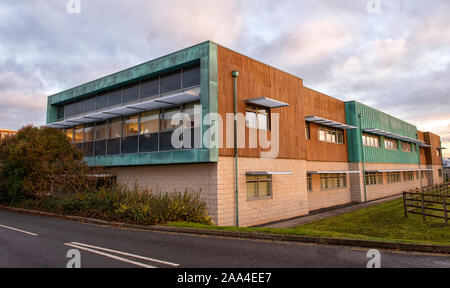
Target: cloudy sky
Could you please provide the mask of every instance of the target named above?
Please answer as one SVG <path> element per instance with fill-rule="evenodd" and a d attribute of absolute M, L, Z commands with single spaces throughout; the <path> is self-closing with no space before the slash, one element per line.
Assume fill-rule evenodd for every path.
<path fill-rule="evenodd" d="M 14 129 L 30 123 L 40 125 L 45 123 L 46 96 L 204 41 L 210 40 L 303 78 L 305 85 L 343 100 L 356 99 L 417 125 L 420 130 L 441 134 L 444 146 L 450 147 L 450 0 L 381 0 L 381 13 L 374 13 L 376 6 L 367 10 L 368 0 L 281 0 L 275 1 L 243 0 L 146 0 L 81 0 L 81 13 L 69 14 L 66 7 L 69 0 L 34 1 L 30 0 L 1 0 L 0 8 L 0 127 Z M 450 156 L 450 151 L 446 150 L 444 155 Z"/>

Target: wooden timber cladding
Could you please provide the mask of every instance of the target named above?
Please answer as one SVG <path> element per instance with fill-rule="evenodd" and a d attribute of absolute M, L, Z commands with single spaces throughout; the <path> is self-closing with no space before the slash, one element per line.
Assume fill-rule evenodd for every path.
<path fill-rule="evenodd" d="M 423 148 L 425 147 L 420 147 L 420 164 L 423 165 L 427 165 L 427 161 L 426 150 L 430 150 L 428 149 Z M 425 141 L 424 134 L 423 132 L 418 130 L 417 132 L 418 134 L 418 140 L 426 142 Z"/>
<path fill-rule="evenodd" d="M 427 155 L 427 165 L 441 165 L 442 163 L 442 157 L 437 155 L 437 148 L 441 147 L 440 136 L 430 132 L 426 132 L 424 133 L 423 133 L 426 144 L 430 145 L 433 147 L 431 149 L 427 149 L 426 151 Z"/>
<path fill-rule="evenodd" d="M 224 131 L 226 131 L 226 121 L 225 114 L 234 112 L 234 99 L 232 71 L 236 70 L 239 71 L 238 83 L 238 112 L 245 114 L 246 108 L 245 100 L 253 98 L 267 97 L 290 104 L 288 107 L 273 109 L 271 113 L 279 113 L 279 154 L 278 158 L 291 159 L 306 159 L 305 132 L 305 117 L 302 93 L 303 83 L 302 79 L 281 71 L 223 47 L 218 46 L 218 109 L 219 113 L 224 119 Z M 260 157 L 261 149 L 246 149 L 239 149 L 239 156 L 244 157 Z M 234 149 L 223 148 L 219 150 L 219 156 L 234 156 Z M 249 129 L 246 129 L 246 147 L 249 147 L 248 135 Z M 223 134 L 223 143 L 226 143 L 226 133 Z M 269 141 L 271 136 L 269 131 Z"/>
<path fill-rule="evenodd" d="M 280 117 L 279 129 L 280 133 L 279 158 L 290 159 L 307 159 L 313 161 L 323 161 L 348 162 L 348 156 L 345 133 L 345 145 L 318 141 L 317 129 L 319 125 L 311 124 L 311 140 L 306 140 L 305 133 L 305 117 L 313 115 L 340 122 L 345 123 L 346 119 L 344 102 L 308 88 L 304 87 L 302 79 L 252 59 L 218 45 L 218 110 L 224 121 L 223 125 L 226 131 L 226 114 L 234 112 L 233 80 L 231 74 L 235 70 L 239 71 L 238 84 L 238 112 L 245 114 L 246 105 L 244 100 L 253 98 L 266 97 L 281 101 L 290 104 L 290 107 L 272 109 L 272 113 L 279 113 Z M 239 149 L 239 157 L 260 157 L 261 149 L 247 149 Z M 219 150 L 219 156 L 234 156 L 234 149 L 223 148 Z M 246 147 L 248 147 L 249 129 L 246 129 Z M 223 143 L 226 143 L 226 133 L 223 134 Z"/>
<path fill-rule="evenodd" d="M 342 123 L 346 123 L 345 108 L 345 104 L 344 102 L 319 92 L 306 87 L 303 90 L 304 107 L 306 116 L 317 116 Z M 347 132 L 344 130 L 344 144 L 339 144 L 324 142 L 318 140 L 318 130 L 320 126 L 310 122 L 310 140 L 306 140 L 307 154 L 307 160 L 312 161 L 343 162 L 348 162 L 347 136 Z"/>

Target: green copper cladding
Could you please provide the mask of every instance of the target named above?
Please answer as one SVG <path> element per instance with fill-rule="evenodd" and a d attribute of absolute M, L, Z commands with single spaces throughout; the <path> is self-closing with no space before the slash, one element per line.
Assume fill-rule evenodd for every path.
<path fill-rule="evenodd" d="M 57 106 L 69 102 L 100 93 L 126 84 L 191 65 L 194 63 L 200 63 L 201 85 L 201 100 L 203 116 L 209 113 L 218 113 L 218 75 L 217 44 L 208 41 L 202 43 L 125 70 L 110 75 L 48 97 L 47 112 L 47 125 L 57 121 Z M 146 153 L 86 158 L 86 160 L 90 166 L 122 166 L 168 164 L 211 162 L 218 162 L 218 148 L 207 149 L 206 147 L 200 149 L 170 151 L 166 152 Z M 202 123 L 202 135 L 211 127 Z M 215 131 L 215 135 L 218 135 L 218 131 Z"/>
<path fill-rule="evenodd" d="M 365 162 L 370 163 L 387 163 L 410 164 L 418 164 L 417 145 L 413 143 L 412 152 L 405 152 L 401 150 L 401 141 L 398 140 L 399 150 L 392 150 L 386 149 L 384 143 L 384 137 L 380 135 L 380 147 L 367 147 L 362 145 L 361 133 L 361 129 L 374 128 L 398 134 L 415 139 L 417 139 L 417 127 L 413 125 L 387 114 L 378 110 L 365 105 L 356 101 L 346 102 L 346 118 L 347 124 L 358 127 L 358 129 L 348 131 L 348 146 L 349 162 L 356 163 L 362 162 L 363 152 Z M 359 122 L 358 116 L 360 113 L 362 117 Z"/>

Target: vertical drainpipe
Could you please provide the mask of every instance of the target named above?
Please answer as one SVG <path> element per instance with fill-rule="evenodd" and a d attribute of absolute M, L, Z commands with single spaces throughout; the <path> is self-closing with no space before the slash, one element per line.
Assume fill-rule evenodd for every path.
<path fill-rule="evenodd" d="M 365 198 L 365 202 L 367 202 L 367 191 L 365 175 L 365 157 L 363 141 L 362 126 L 362 113 L 359 113 L 358 115 L 360 127 L 360 131 L 361 149 L 361 153 L 363 164 L 363 178 L 364 188 Z"/>
<path fill-rule="evenodd" d="M 239 71 L 233 71 L 232 74 L 234 85 L 234 135 L 235 157 L 235 186 L 236 216 L 236 227 L 239 227 L 239 200 L 238 177 L 239 173 L 238 166 L 238 142 L 237 137 L 238 133 L 237 132 L 238 125 L 237 124 L 237 101 L 238 103 L 237 96 L 237 79 L 239 75 Z"/>

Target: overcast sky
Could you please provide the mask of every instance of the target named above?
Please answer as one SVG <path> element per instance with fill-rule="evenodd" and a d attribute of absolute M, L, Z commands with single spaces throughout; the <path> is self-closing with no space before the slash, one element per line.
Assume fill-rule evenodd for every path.
<path fill-rule="evenodd" d="M 17 129 L 26 124 L 44 125 L 46 109 L 46 96 L 204 41 L 210 40 L 303 78 L 306 86 L 343 100 L 358 100 L 416 125 L 420 130 L 433 132 L 441 135 L 444 146 L 450 147 L 450 0 L 381 0 L 381 13 L 369 13 L 367 7 L 368 0 L 291 1 L 235 0 L 146 0 L 80 0 L 82 13 L 67 13 L 67 0 L 47 0 L 43 1 L 21 0 L 1 0 L 0 7 L 0 128 Z M 446 150 L 444 155 L 450 156 L 450 151 Z"/>

